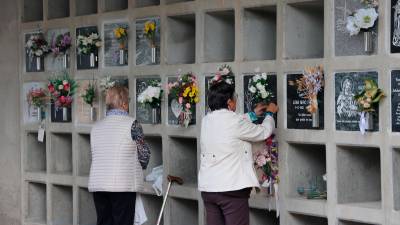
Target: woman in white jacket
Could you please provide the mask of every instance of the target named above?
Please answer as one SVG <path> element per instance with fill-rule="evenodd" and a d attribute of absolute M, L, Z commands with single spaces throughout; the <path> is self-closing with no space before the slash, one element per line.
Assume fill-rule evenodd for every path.
<path fill-rule="evenodd" d="M 202 120 L 201 133 L 201 163 L 198 180 L 199 186 L 206 210 L 207 225 L 249 225 L 249 211 L 248 198 L 253 187 L 259 187 L 259 183 L 255 172 L 252 154 L 251 142 L 255 142 L 265 140 L 273 133 L 275 125 L 273 114 L 278 111 L 278 107 L 273 103 L 266 105 L 258 105 L 254 111 L 245 115 L 236 114 L 236 96 L 233 86 L 223 81 L 219 81 L 211 86 L 207 97 L 211 112 L 206 115 Z M 267 114 L 262 124 L 258 125 L 253 124 L 252 121 L 263 114 Z"/>

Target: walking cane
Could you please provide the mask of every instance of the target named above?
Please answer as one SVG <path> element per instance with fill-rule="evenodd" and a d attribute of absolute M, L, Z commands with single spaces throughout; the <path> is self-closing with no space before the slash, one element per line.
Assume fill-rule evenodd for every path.
<path fill-rule="evenodd" d="M 163 214 L 163 213 L 168 196 L 172 183 L 175 182 L 180 185 L 184 184 L 183 183 L 183 179 L 179 177 L 168 175 L 167 178 L 169 182 L 168 185 L 166 193 L 164 197 L 163 202 L 159 216 L 157 221 L 157 225 L 160 225 Z"/>

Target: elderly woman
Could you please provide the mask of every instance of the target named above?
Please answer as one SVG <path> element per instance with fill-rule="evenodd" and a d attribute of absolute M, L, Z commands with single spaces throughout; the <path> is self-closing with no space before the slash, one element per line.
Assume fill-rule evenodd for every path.
<path fill-rule="evenodd" d="M 251 142 L 257 142 L 267 139 L 273 132 L 275 125 L 273 114 L 278 111 L 278 107 L 272 103 L 268 105 L 258 105 L 254 112 L 244 115 L 239 115 L 235 113 L 236 107 L 236 96 L 233 86 L 224 81 L 211 85 L 208 96 L 209 108 L 212 110 L 202 119 L 201 134 L 201 164 L 199 173 L 198 184 L 205 205 L 207 225 L 249 225 L 249 209 L 248 198 L 253 187 L 259 187 L 259 183 L 253 166 L 252 147 Z M 263 114 L 267 114 L 262 124 L 258 125 L 253 124 L 252 121 Z"/>
<path fill-rule="evenodd" d="M 91 132 L 91 141 L 92 161 L 89 180 L 89 191 L 93 193 L 94 202 L 97 215 L 97 225 L 132 225 L 134 220 L 136 192 L 143 188 L 143 171 L 147 166 L 150 156 L 150 152 L 148 146 L 144 141 L 143 132 L 141 127 L 136 120 L 128 115 L 129 103 L 129 92 L 127 88 L 123 87 L 113 87 L 108 90 L 106 96 L 106 101 L 107 109 L 106 118 L 94 125 Z"/>

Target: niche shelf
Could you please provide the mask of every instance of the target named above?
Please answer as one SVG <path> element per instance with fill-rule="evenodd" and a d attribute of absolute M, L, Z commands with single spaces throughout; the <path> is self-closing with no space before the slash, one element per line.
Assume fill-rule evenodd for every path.
<path fill-rule="evenodd" d="M 96 218 L 96 213 L 93 200 L 92 193 L 89 192 L 88 189 L 80 187 L 78 193 L 79 197 L 78 202 L 78 224 L 81 225 L 87 225 L 96 224 L 97 216 Z"/>
<path fill-rule="evenodd" d="M 193 0 L 165 0 L 166 4 L 168 4 L 181 3 L 195 1 Z"/>
<path fill-rule="evenodd" d="M 186 14 L 188 15 L 169 16 L 167 20 L 167 47 L 168 45 L 167 54 L 167 64 L 190 64 L 195 63 L 196 49 L 196 21 L 195 14 Z"/>
<path fill-rule="evenodd" d="M 156 6 L 160 5 L 160 0 L 136 0 L 135 3 L 135 7 L 138 8 L 152 6 Z"/>
<path fill-rule="evenodd" d="M 359 222 L 349 221 L 343 220 L 339 220 L 339 221 L 338 225 L 374 225 L 372 224 L 363 223 Z"/>
<path fill-rule="evenodd" d="M 28 22 L 39 21 L 43 20 L 43 0 L 24 0 L 23 3 L 23 16 L 22 21 L 24 22 Z"/>
<path fill-rule="evenodd" d="M 400 149 L 398 148 L 397 148 L 393 150 L 393 157 L 392 155 L 393 161 L 393 183 L 394 201 L 394 208 L 396 211 L 400 211 L 400 172 L 399 174 L 400 168 Z"/>
<path fill-rule="evenodd" d="M 168 224 L 179 225 L 197 225 L 199 224 L 198 217 L 198 202 L 195 200 L 191 200 L 175 198 L 172 198 L 170 202 L 170 209 L 171 211 L 170 216 L 171 214 L 170 220 Z"/>
<path fill-rule="evenodd" d="M 252 208 L 250 210 L 250 224 L 255 225 L 279 225 L 279 218 L 276 218 L 276 212 L 274 211 L 268 211 L 264 209 L 260 209 Z"/>
<path fill-rule="evenodd" d="M 345 146 L 337 146 L 337 177 L 338 199 L 338 204 L 349 204 L 361 207 L 372 208 L 381 208 L 381 175 L 380 152 L 379 148 L 367 147 Z"/>
<path fill-rule="evenodd" d="M 235 55 L 235 19 L 234 10 L 228 10 L 222 11 L 209 12 L 205 14 L 204 35 L 204 58 L 205 62 L 227 62 L 234 61 Z"/>
<path fill-rule="evenodd" d="M 142 225 L 153 225 L 157 223 L 158 215 L 161 209 L 162 204 L 163 200 L 162 196 L 156 196 L 152 195 L 142 194 L 141 196 L 148 221 Z"/>
<path fill-rule="evenodd" d="M 38 183 L 27 183 L 27 190 L 28 194 L 27 199 L 27 212 L 26 219 L 28 222 L 45 224 L 46 222 L 47 215 L 46 198 L 46 184 Z"/>
<path fill-rule="evenodd" d="M 72 175 L 72 134 L 68 133 L 52 133 L 51 136 L 50 162 L 51 166 L 51 173 L 58 174 L 65 174 Z"/>
<path fill-rule="evenodd" d="M 52 205 L 51 209 L 52 213 L 51 219 L 53 225 L 69 225 L 73 223 L 73 202 L 72 187 L 68 186 L 54 185 L 52 187 L 52 191 L 51 195 L 52 199 Z"/>
<path fill-rule="evenodd" d="M 84 0 L 86 1 L 79 0 L 75 0 L 76 8 L 76 14 L 77 16 L 81 16 L 93 14 L 96 14 L 98 9 L 97 0 Z"/>
<path fill-rule="evenodd" d="M 78 140 L 77 138 L 78 146 L 78 175 L 81 176 L 88 177 L 89 175 L 92 158 L 91 153 L 90 139 L 90 135 L 88 134 L 78 134 Z"/>
<path fill-rule="evenodd" d="M 128 8 L 128 0 L 105 0 L 104 4 L 105 8 L 105 11 L 108 12 L 113 11 L 117 11 L 124 10 Z"/>
<path fill-rule="evenodd" d="M 289 197 L 297 198 L 301 197 L 298 191 L 299 187 L 309 188 L 310 186 L 315 184 L 323 190 L 326 190 L 326 184 L 322 178 L 325 173 L 326 175 L 326 149 L 325 145 L 309 144 L 299 144 L 290 144 L 288 154 L 288 162 L 291 162 L 288 164 L 289 178 Z"/>
<path fill-rule="evenodd" d="M 266 6 L 264 7 L 248 8 L 244 9 L 243 23 L 244 55 L 244 61 L 265 60 L 276 60 L 276 36 L 277 14 L 276 6 Z"/>
<path fill-rule="evenodd" d="M 146 176 L 151 173 L 153 168 L 159 166 L 163 164 L 162 151 L 162 138 L 158 136 L 149 136 L 145 137 L 146 144 L 147 143 L 148 143 L 150 147 L 151 151 L 151 155 L 149 163 L 147 168 L 144 172 L 144 176 Z"/>
<path fill-rule="evenodd" d="M 327 218 L 311 216 L 307 215 L 295 214 L 291 213 L 293 214 L 288 214 L 290 215 L 289 218 L 290 223 L 288 224 L 295 225 L 328 225 L 328 221 Z"/>
<path fill-rule="evenodd" d="M 184 178 L 184 186 L 188 186 L 190 187 L 197 188 L 197 140 L 194 138 L 183 138 L 171 137 L 169 147 L 171 162 L 169 170 L 171 174 Z"/>
<path fill-rule="evenodd" d="M 49 0 L 48 3 L 48 19 L 53 19 L 69 17 L 70 13 L 69 4 L 69 0 Z"/>
<path fill-rule="evenodd" d="M 284 57 L 287 59 L 321 58 L 324 56 L 324 5 L 323 0 L 317 0 L 313 1 L 309 1 L 298 3 L 287 4 L 285 18 L 286 18 L 284 44 L 285 44 Z"/>
<path fill-rule="evenodd" d="M 25 171 L 30 172 L 41 172 L 45 173 L 46 171 L 46 141 L 42 142 L 44 143 L 37 141 L 38 133 L 34 132 L 32 133 L 27 133 L 26 138 L 26 145 L 25 150 L 26 154 L 26 158 L 24 159 L 25 163 Z"/>

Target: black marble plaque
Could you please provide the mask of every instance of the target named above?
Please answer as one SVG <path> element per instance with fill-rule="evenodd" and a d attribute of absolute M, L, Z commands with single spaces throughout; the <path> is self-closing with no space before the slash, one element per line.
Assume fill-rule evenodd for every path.
<path fill-rule="evenodd" d="M 244 103 L 243 101 L 244 107 L 244 111 L 245 113 L 249 112 L 254 111 L 254 110 L 256 103 L 254 100 L 254 95 L 249 91 L 250 81 L 255 74 L 253 73 L 245 73 L 243 77 L 243 83 Z M 277 81 L 276 74 L 267 74 L 268 78 L 268 86 L 267 90 L 273 94 L 273 98 L 272 96 L 271 102 L 277 103 Z M 257 123 L 261 123 L 264 119 L 264 116 L 260 117 Z M 277 116 L 275 113 L 274 117 L 276 122 Z"/>
<path fill-rule="evenodd" d="M 94 54 L 95 56 L 95 65 L 94 67 L 90 67 L 90 55 L 78 54 L 78 49 L 76 50 L 77 54 L 77 56 L 76 60 L 77 64 L 77 68 L 78 70 L 89 69 L 94 69 L 98 68 L 99 59 L 98 54 L 98 50 L 96 50 Z M 76 29 L 76 37 L 78 37 L 78 35 L 88 35 L 92 33 L 98 33 L 98 30 L 96 26 L 91 26 L 89 27 L 81 27 Z"/>
<path fill-rule="evenodd" d="M 136 81 L 136 119 L 141 123 L 147 124 L 151 124 L 152 122 L 152 109 L 149 105 L 145 105 L 138 103 L 137 99 L 141 92 L 142 93 L 148 86 L 148 82 L 152 80 L 159 80 L 161 83 L 161 79 L 157 76 L 153 76 L 155 77 L 137 78 Z"/>
<path fill-rule="evenodd" d="M 25 61 L 26 67 L 26 72 L 43 72 L 44 70 L 44 61 L 45 61 L 43 56 L 40 57 L 40 70 L 37 69 L 37 61 L 36 56 L 29 56 L 29 54 L 27 49 L 25 46 L 26 51 L 25 52 L 26 63 Z M 32 35 L 42 34 L 40 33 L 28 33 L 30 34 L 25 34 L 25 41 L 24 45 L 26 45 L 27 42 Z"/>
<path fill-rule="evenodd" d="M 399 53 L 400 51 L 400 0 L 391 0 L 391 37 L 390 41 L 391 45 L 391 53 Z"/>
<path fill-rule="evenodd" d="M 335 110 L 336 126 L 336 130 L 349 131 L 359 131 L 360 112 L 358 112 L 358 108 L 357 103 L 354 99 L 355 95 L 363 90 L 364 84 L 364 79 L 372 79 L 376 82 L 378 82 L 378 73 L 374 71 L 367 72 L 353 72 L 335 73 Z M 373 112 L 374 127 L 374 131 L 379 131 L 379 110 L 378 108 L 374 114 Z"/>
<path fill-rule="evenodd" d="M 127 29 L 128 35 L 128 40 L 129 40 L 129 24 L 128 23 L 124 23 L 120 22 L 122 23 L 114 23 L 104 24 L 104 65 L 109 67 L 114 66 L 124 66 L 128 64 L 128 45 L 129 41 L 128 41 L 127 40 L 125 44 L 124 59 L 124 63 L 120 65 L 120 50 L 119 43 L 115 37 L 114 35 L 114 31 L 117 27 L 121 27 Z"/>
<path fill-rule="evenodd" d="M 175 98 L 175 96 L 168 95 L 168 124 L 173 125 L 179 125 L 178 118 L 179 115 L 176 111 L 175 113 L 177 114 L 174 114 L 171 104 Z M 195 125 L 196 123 L 196 108 L 193 112 L 192 117 L 192 119 L 189 125 Z M 168 83 L 172 83 L 177 81 L 177 77 L 168 77 Z M 194 104 L 192 107 L 196 107 Z"/>
<path fill-rule="evenodd" d="M 159 64 L 160 62 L 160 18 L 158 17 L 147 17 L 149 18 L 138 19 L 136 22 L 136 65 L 146 65 Z M 151 48 L 148 40 L 144 37 L 143 32 L 145 23 L 150 20 L 154 21 L 156 24 L 156 62 L 152 64 L 152 57 Z"/>
<path fill-rule="evenodd" d="M 312 128 L 312 115 L 308 112 L 306 108 L 309 104 L 309 100 L 302 97 L 302 93 L 299 93 L 296 85 L 290 85 L 289 82 L 294 82 L 298 79 L 301 78 L 302 74 L 288 74 L 287 77 L 287 129 L 324 129 L 324 90 L 320 91 L 317 97 L 318 101 L 319 117 L 319 128 Z"/>
<path fill-rule="evenodd" d="M 51 122 L 61 122 L 65 123 L 67 122 L 71 122 L 72 118 L 72 112 L 71 107 L 67 108 L 67 119 L 65 122 L 63 119 L 63 110 L 62 108 L 58 108 L 53 104 L 51 104 Z"/>
<path fill-rule="evenodd" d="M 391 76 L 391 104 L 392 109 L 391 107 L 392 113 L 391 112 L 392 119 L 391 117 L 392 125 L 392 132 L 400 132 L 400 70 L 393 70 Z"/>

